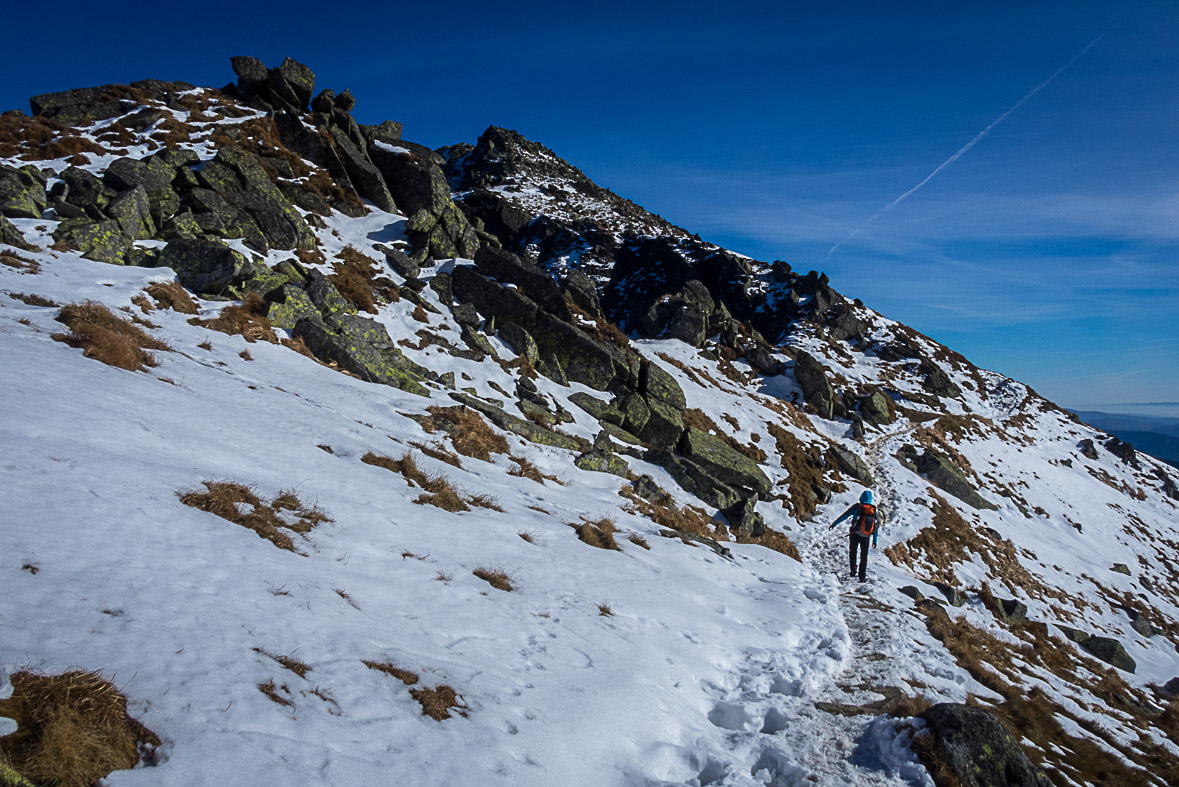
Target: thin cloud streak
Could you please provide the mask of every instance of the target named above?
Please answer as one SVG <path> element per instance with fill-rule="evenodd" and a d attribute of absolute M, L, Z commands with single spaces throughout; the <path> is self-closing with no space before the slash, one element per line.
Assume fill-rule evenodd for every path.
<path fill-rule="evenodd" d="M 1088 43 L 1082 50 L 1045 80 L 1036 86 L 1021 98 L 1018 102 L 997 118 L 917 184 L 872 215 L 846 237 L 832 246 L 828 251 L 823 260 L 829 259 L 839 248 L 859 235 L 863 230 L 923 187 L 948 166 L 959 159 L 985 137 L 996 127 L 1038 93 L 1049 85 L 1065 71 L 1082 57 L 1119 24 L 1115 24 Z"/>

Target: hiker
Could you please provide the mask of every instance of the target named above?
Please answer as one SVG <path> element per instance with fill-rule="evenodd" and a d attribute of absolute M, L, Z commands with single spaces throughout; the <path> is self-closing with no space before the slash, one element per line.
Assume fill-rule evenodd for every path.
<path fill-rule="evenodd" d="M 864 491 L 858 503 L 852 505 L 849 509 L 830 525 L 830 529 L 834 529 L 839 523 L 851 518 L 852 522 L 849 532 L 850 543 L 849 547 L 850 563 L 849 580 L 856 575 L 857 551 L 859 554 L 858 579 L 862 582 L 866 581 L 866 571 L 870 537 L 872 541 L 872 547 L 876 548 L 877 536 L 880 523 L 872 492 Z"/>

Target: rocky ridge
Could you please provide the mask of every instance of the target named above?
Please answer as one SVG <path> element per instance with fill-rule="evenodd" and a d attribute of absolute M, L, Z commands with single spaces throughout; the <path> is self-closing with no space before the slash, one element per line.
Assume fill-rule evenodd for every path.
<path fill-rule="evenodd" d="M 31 116 L 12 112 L 0 116 L 0 236 L 13 269 L 30 251 L 169 272 L 204 304 L 223 305 L 252 298 L 283 339 L 326 365 L 366 381 L 475 410 L 502 431 L 567 453 L 569 466 L 629 478 L 635 511 L 645 512 L 673 536 L 726 553 L 728 540 L 773 545 L 788 531 L 809 560 L 826 560 L 809 524 L 864 486 L 877 485 L 899 530 L 888 559 L 917 583 L 914 608 L 992 707 L 1010 710 L 1017 688 L 1052 681 L 1036 712 L 1052 714 L 1079 704 L 1112 721 L 1112 734 L 1074 711 L 1074 730 L 1031 739 L 1027 754 L 1061 784 L 1081 778 L 1062 750 L 1080 751 L 1086 740 L 1142 779 L 1144 765 L 1165 780 L 1179 749 L 1168 721 L 1172 698 L 1165 686 L 1132 681 L 1137 656 L 1173 668 L 1179 603 L 1173 539 L 1160 524 L 1175 514 L 1175 471 L 1080 423 L 1021 384 L 975 367 L 954 352 L 836 292 L 820 272 L 797 275 L 786 262 L 759 263 L 700 240 L 601 188 L 543 147 L 505 129 L 491 128 L 475 143 L 434 151 L 402 139 L 400 124 L 359 125 L 350 92 L 317 91 L 312 70 L 289 59 L 273 69 L 243 56 L 232 60 L 237 81 L 220 90 L 153 81 L 34 97 Z M 1095 569 L 1064 581 L 1048 554 L 1060 540 L 1093 536 L 1133 547 L 1134 570 Z M 711 523 L 700 533 L 668 518 L 668 493 L 635 469 L 662 473 Z M 1068 501 L 1079 483 L 1094 506 L 1079 512 Z M 918 694 L 922 675 L 882 678 Z M 427 432 L 445 430 L 444 418 L 414 415 Z M 991 670 L 968 655 L 985 641 Z M 1029 662 L 1028 647 L 1054 654 L 1056 661 Z"/>

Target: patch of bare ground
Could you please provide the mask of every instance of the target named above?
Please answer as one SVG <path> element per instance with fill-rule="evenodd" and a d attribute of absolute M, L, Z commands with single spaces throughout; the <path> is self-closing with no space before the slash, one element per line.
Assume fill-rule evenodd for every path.
<path fill-rule="evenodd" d="M 475 576 L 487 582 L 493 587 L 499 590 L 507 592 L 513 591 L 515 587 L 511 580 L 511 576 L 502 569 L 489 567 L 478 567 L 471 573 Z"/>
<path fill-rule="evenodd" d="M 826 486 L 823 476 L 824 458 L 818 446 L 806 445 L 786 429 L 777 424 L 769 423 L 766 427 L 774 439 L 782 468 L 788 471 L 788 501 L 791 512 L 796 519 L 804 519 L 813 516 L 820 499 L 821 488 Z"/>
<path fill-rule="evenodd" d="M 440 685 L 432 688 L 410 689 L 410 694 L 422 706 L 422 715 L 427 716 L 435 720 L 440 721 L 451 718 L 450 710 L 456 710 L 458 714 L 464 718 L 468 716 L 468 707 L 454 689 L 448 685 Z"/>
<path fill-rule="evenodd" d="M 294 542 L 289 533 L 305 535 L 318 525 L 333 520 L 316 505 L 305 505 L 292 490 L 282 492 L 268 503 L 259 498 L 252 487 L 232 481 L 204 481 L 207 492 L 194 491 L 181 494 L 180 501 L 184 504 L 216 515 L 226 520 L 251 530 L 282 549 L 295 552 Z"/>
<path fill-rule="evenodd" d="M 575 531 L 582 542 L 594 547 L 608 550 L 621 551 L 615 538 L 616 526 L 614 522 L 606 517 L 593 522 L 586 520 L 580 523 L 568 523 Z"/>
<path fill-rule="evenodd" d="M 241 335 L 250 343 L 261 340 L 277 344 L 278 340 L 267 316 L 268 306 L 259 294 L 251 292 L 247 294 L 242 303 L 226 306 L 217 317 L 207 319 L 191 318 L 188 323 L 231 335 Z"/>
<path fill-rule="evenodd" d="M 26 161 L 39 161 L 66 158 L 74 159 L 81 154 L 90 153 L 101 156 L 107 153 L 106 149 L 86 138 L 78 135 L 74 129 L 46 118 L 5 113 L 0 116 L 0 158 L 19 158 Z M 78 162 L 72 161 L 69 163 L 90 163 L 88 159 Z"/>
<path fill-rule="evenodd" d="M 925 622 L 931 634 L 943 643 L 959 664 L 980 683 L 1000 695 L 1004 702 L 989 706 L 1011 731 L 1035 744 L 1024 751 L 1057 786 L 1084 783 L 1116 785 L 1153 783 L 1141 772 L 1124 763 L 1123 758 L 1143 768 L 1161 784 L 1175 784 L 1179 778 L 1179 759 L 1145 734 L 1130 742 L 1116 730 L 1120 724 L 1101 726 L 1089 714 L 1109 714 L 1099 702 L 1121 711 L 1118 721 L 1145 733 L 1150 727 L 1179 743 L 1179 730 L 1173 721 L 1179 717 L 1174 701 L 1160 709 L 1144 693 L 1128 686 L 1116 673 L 1089 659 L 1083 658 L 1069 644 L 1048 635 L 1045 624 L 1027 624 L 1016 631 L 1022 641 L 1012 645 L 963 620 L 929 616 Z M 1052 697 L 1039 686 L 1026 684 L 1020 665 L 1036 665 L 1052 672 L 1066 681 L 1061 687 L 1080 708 Z M 1091 738 L 1071 735 L 1061 726 L 1062 717 L 1080 726 Z M 1098 680 L 1081 676 L 1081 666 L 1086 673 L 1099 675 Z"/>
<path fill-rule="evenodd" d="M 764 462 L 767 457 L 765 451 L 756 446 L 739 443 L 731 434 L 721 428 L 703 411 L 693 408 L 687 408 L 684 412 L 683 420 L 685 426 L 697 428 L 707 433 L 712 433 L 724 442 L 731 448 L 758 463 Z"/>
<path fill-rule="evenodd" d="M 73 671 L 53 676 L 20 671 L 10 676 L 13 691 L 10 697 L 0 700 L 0 715 L 14 720 L 18 726 L 15 732 L 0 738 L 0 757 L 25 778 L 36 784 L 60 787 L 89 787 L 112 772 L 135 767 L 142 758 L 150 762 L 154 749 L 160 745 L 160 739 L 150 730 L 128 714 L 126 698 L 109 682 L 95 672 Z"/>
<path fill-rule="evenodd" d="M 149 335 L 138 326 L 118 317 L 105 306 L 95 302 L 84 302 L 64 306 L 55 319 L 70 328 L 69 334 L 53 334 L 52 338 L 73 347 L 83 349 L 84 356 L 126 370 L 140 371 L 159 365 L 150 350 L 172 350 L 167 344 Z"/>

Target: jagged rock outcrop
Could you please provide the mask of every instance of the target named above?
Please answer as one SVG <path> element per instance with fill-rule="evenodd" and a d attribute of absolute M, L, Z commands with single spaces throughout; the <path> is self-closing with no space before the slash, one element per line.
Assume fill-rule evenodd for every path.
<path fill-rule="evenodd" d="M 953 703 L 941 703 L 933 706 L 921 714 L 943 757 L 962 787 L 1050 787 L 1051 783 L 1043 773 L 1031 763 L 1012 735 L 994 715 L 983 708 Z"/>
<path fill-rule="evenodd" d="M 1126 652 L 1124 646 L 1113 638 L 1095 635 L 1091 635 L 1079 643 L 1080 647 L 1095 657 L 1121 670 L 1131 673 L 1136 672 L 1136 663 Z"/>
<path fill-rule="evenodd" d="M 961 500 L 974 508 L 996 510 L 997 506 L 983 498 L 971 484 L 963 472 L 947 457 L 933 449 L 926 449 L 919 455 L 913 446 L 905 446 L 897 455 L 898 460 L 906 467 L 927 479 L 931 484 Z"/>
<path fill-rule="evenodd" d="M 40 218 L 48 203 L 44 178 L 33 167 L 16 168 L 0 163 L 0 214 L 8 218 Z"/>
<path fill-rule="evenodd" d="M 834 410 L 835 394 L 828 378 L 826 368 L 809 353 L 800 350 L 796 354 L 794 366 L 794 374 L 806 402 L 813 407 L 819 416 L 828 419 L 833 417 Z"/>

